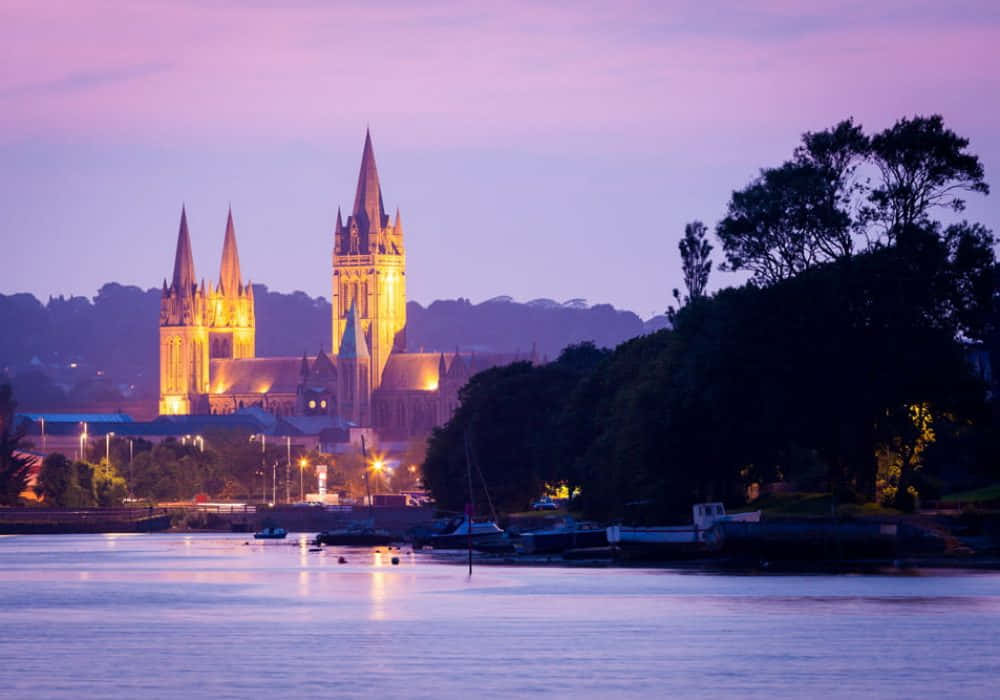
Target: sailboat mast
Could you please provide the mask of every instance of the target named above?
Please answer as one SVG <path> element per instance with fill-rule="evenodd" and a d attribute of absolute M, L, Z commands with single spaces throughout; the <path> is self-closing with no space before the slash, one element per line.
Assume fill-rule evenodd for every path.
<path fill-rule="evenodd" d="M 469 500 L 466 506 L 467 531 L 468 561 L 469 575 L 471 578 L 472 570 L 472 518 L 475 511 L 474 505 L 473 484 L 472 480 L 468 431 L 466 430 L 464 434 L 464 442 L 469 492 Z"/>

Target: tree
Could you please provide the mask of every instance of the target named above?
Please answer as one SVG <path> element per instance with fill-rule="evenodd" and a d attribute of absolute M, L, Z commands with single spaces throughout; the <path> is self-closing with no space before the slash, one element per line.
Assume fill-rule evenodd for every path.
<path fill-rule="evenodd" d="M 729 270 L 749 270 L 758 284 L 767 285 L 786 279 L 814 266 L 851 255 L 858 226 L 853 214 L 857 194 L 863 190 L 863 185 L 855 181 L 855 173 L 869 151 L 869 144 L 860 127 L 849 119 L 826 131 L 805 134 L 792 159 L 775 168 L 763 169 L 759 177 L 742 190 L 733 193 L 725 217 L 719 224 L 716 232 L 723 245 Z"/>
<path fill-rule="evenodd" d="M 928 117 L 903 118 L 871 139 L 872 160 L 880 172 L 881 182 L 871 190 L 866 218 L 883 226 L 888 242 L 892 243 L 911 226 L 926 223 L 930 209 L 941 207 L 957 212 L 964 210 L 966 201 L 959 196 L 964 192 L 989 194 L 989 186 L 984 180 L 984 170 L 978 156 L 965 151 L 970 141 L 943 127 L 943 119 L 939 114 Z"/>
<path fill-rule="evenodd" d="M 24 431 L 15 429 L 14 422 L 16 403 L 13 399 L 12 390 L 10 384 L 2 384 L 0 388 L 0 505 L 16 505 L 20 503 L 20 495 L 27 486 L 32 459 L 22 452 L 26 447 L 24 440 Z"/>
<path fill-rule="evenodd" d="M 716 232 L 723 246 L 729 270 L 750 270 L 755 281 L 762 285 L 773 284 L 843 254 L 845 232 L 850 228 L 850 216 L 837 205 L 836 184 L 830 173 L 811 164 L 790 161 L 778 167 L 762 170 L 760 176 L 744 189 L 733 193 L 725 218 L 718 224 Z"/>
<path fill-rule="evenodd" d="M 95 503 L 93 489 L 92 469 L 89 464 L 82 462 L 72 462 L 60 453 L 53 453 L 44 458 L 35 487 L 35 492 L 48 507 L 75 508 L 94 507 Z"/>
<path fill-rule="evenodd" d="M 706 239 L 707 229 L 702 222 L 697 220 L 686 224 L 684 236 L 679 242 L 678 246 L 681 258 L 682 268 L 687 295 L 682 301 L 679 291 L 674 288 L 673 295 L 679 307 L 704 296 L 712 266 L 710 257 L 713 247 Z"/>
<path fill-rule="evenodd" d="M 829 261 L 852 255 L 855 250 L 854 239 L 862 228 L 857 214 L 860 207 L 859 200 L 868 192 L 868 183 L 857 179 L 858 168 L 867 161 L 871 148 L 869 139 L 863 132 L 862 127 L 849 118 L 826 130 L 818 132 L 806 132 L 802 137 L 802 143 L 794 152 L 793 158 L 796 163 L 812 166 L 816 171 L 822 174 L 826 182 L 825 193 L 828 199 L 824 208 L 828 211 L 841 211 L 844 215 L 828 222 L 834 226 L 820 233 L 814 243 Z"/>

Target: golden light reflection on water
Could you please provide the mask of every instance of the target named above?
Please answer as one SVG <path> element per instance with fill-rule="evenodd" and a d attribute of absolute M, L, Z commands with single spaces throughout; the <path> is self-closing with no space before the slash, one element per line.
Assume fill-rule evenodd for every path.
<path fill-rule="evenodd" d="M 372 607 L 369 619 L 380 621 L 386 619 L 385 612 L 386 582 L 386 574 L 381 571 L 373 571 L 371 578 L 371 587 L 370 591 Z"/>
<path fill-rule="evenodd" d="M 117 541 L 122 538 L 133 537 L 139 536 L 143 533 L 103 533 L 102 536 L 108 549 L 113 549 L 117 548 Z"/>
<path fill-rule="evenodd" d="M 299 563 L 301 567 L 309 567 L 309 549 L 310 545 L 307 535 L 301 535 L 298 542 L 299 558 Z"/>
<path fill-rule="evenodd" d="M 303 597 L 309 597 L 310 593 L 310 576 L 309 572 L 304 570 L 299 572 L 298 577 L 298 584 L 299 595 Z"/>

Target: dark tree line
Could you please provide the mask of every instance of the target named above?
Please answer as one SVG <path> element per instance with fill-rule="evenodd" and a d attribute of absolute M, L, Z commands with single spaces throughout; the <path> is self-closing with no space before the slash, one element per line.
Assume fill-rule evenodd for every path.
<path fill-rule="evenodd" d="M 519 510 L 547 484 L 558 482 L 581 488 L 578 504 L 588 516 L 607 518 L 629 515 L 659 521 L 688 515 L 692 502 L 720 499 L 733 505 L 745 503 L 750 485 L 784 480 L 806 490 L 833 492 L 841 501 L 880 502 L 907 509 L 923 498 L 1000 479 L 1000 423 L 984 377 L 968 359 L 981 342 L 996 349 L 998 293 L 993 234 L 977 223 L 935 221 L 936 211 L 961 212 L 965 193 L 988 193 L 981 163 L 936 115 L 903 120 L 871 137 L 849 119 L 824 132 L 807 133 L 789 161 L 764 171 L 748 187 L 733 193 L 726 217 L 716 229 L 729 269 L 752 272 L 750 284 L 703 295 L 711 252 L 703 227 L 689 224 L 680 248 L 688 294 L 672 312 L 674 328 L 627 341 L 608 354 L 577 346 L 547 366 L 512 365 L 475 376 L 464 389 L 455 418 L 432 436 L 424 470 L 425 481 L 441 504 L 457 509 L 466 497 L 463 439 L 471 435 L 475 459 L 501 508 Z"/>

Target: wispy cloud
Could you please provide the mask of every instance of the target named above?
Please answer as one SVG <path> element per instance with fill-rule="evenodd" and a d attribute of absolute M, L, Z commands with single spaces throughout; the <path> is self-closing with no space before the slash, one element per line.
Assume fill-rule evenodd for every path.
<path fill-rule="evenodd" d="M 0 88 L 0 98 L 19 98 L 52 95 L 83 91 L 107 85 L 140 79 L 169 69 L 171 64 L 163 63 L 149 64 L 110 69 L 75 72 L 56 79 L 12 85 Z"/>
<path fill-rule="evenodd" d="M 0 13 L 0 39 L 7 55 L 0 69 L 0 97 L 17 104 L 0 115 L 1 138 L 47 135 L 171 141 L 326 139 L 353 132 L 366 121 L 378 126 L 382 140 L 402 145 L 487 145 L 532 140 L 553 149 L 628 142 L 659 150 L 724 125 L 737 130 L 811 128 L 849 113 L 884 121 L 905 111 L 967 110 L 973 120 L 1000 108 L 991 68 L 1000 39 L 1000 2 L 957 0 L 944 6 L 924 0 L 813 2 L 766 0 L 757 3 L 684 1 L 467 3 L 456 0 L 374 2 L 153 0 L 141 3 L 101 0 L 62 5 L 13 0 Z"/>

